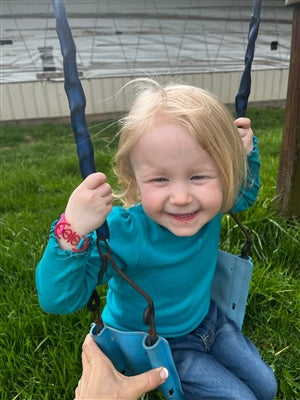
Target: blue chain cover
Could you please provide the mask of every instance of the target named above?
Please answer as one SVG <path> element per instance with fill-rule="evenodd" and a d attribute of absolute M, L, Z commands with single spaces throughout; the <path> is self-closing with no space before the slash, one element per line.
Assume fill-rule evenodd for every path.
<path fill-rule="evenodd" d="M 56 27 L 61 49 L 61 53 L 63 57 L 64 81 L 64 85 L 69 104 L 71 123 L 75 141 L 77 146 L 77 152 L 81 174 L 83 179 L 96 171 L 93 146 L 87 126 L 85 115 L 86 99 L 78 74 L 76 58 L 76 47 L 73 39 L 66 12 L 64 0 L 52 0 L 56 21 Z M 97 230 L 97 235 L 105 239 L 109 239 L 109 229 L 106 220 L 103 225 Z"/>
<path fill-rule="evenodd" d="M 184 400 L 184 397 L 179 377 L 175 366 L 170 348 L 167 340 L 159 336 L 157 341 L 149 347 L 146 343 L 149 334 L 142 332 L 128 332 L 117 330 L 106 325 L 101 330 L 97 335 L 97 326 L 92 323 L 90 334 L 103 352 L 112 362 L 114 366 L 118 371 L 127 376 L 134 376 L 145 372 L 151 369 L 164 366 L 169 372 L 169 376 L 165 382 L 157 388 L 163 393 L 167 400 Z"/>
<path fill-rule="evenodd" d="M 248 101 L 251 89 L 251 70 L 253 58 L 254 58 L 255 44 L 259 29 L 260 21 L 261 6 L 262 0 L 253 0 L 252 11 L 249 25 L 248 40 L 245 57 L 245 61 L 244 70 L 241 78 L 240 85 L 238 92 L 235 99 L 236 116 L 237 118 L 244 117 L 247 109 Z"/>

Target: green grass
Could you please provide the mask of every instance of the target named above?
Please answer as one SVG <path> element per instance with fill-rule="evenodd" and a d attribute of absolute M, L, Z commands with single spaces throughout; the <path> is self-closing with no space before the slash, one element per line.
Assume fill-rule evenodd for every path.
<path fill-rule="evenodd" d="M 35 269 L 45 247 L 51 222 L 58 217 L 63 210 L 70 193 L 81 182 L 73 137 L 68 126 L 50 124 L 32 127 L 8 126 L 1 128 L 1 194 L 0 293 L 0 347 L 0 400 L 43 400 L 72 399 L 81 371 L 81 344 L 87 332 L 92 319 L 86 308 L 69 316 L 48 315 L 42 312 L 38 303 L 35 285 Z M 275 194 L 277 170 L 284 114 L 282 110 L 264 110 L 252 109 L 249 113 L 255 132 L 259 139 L 262 165 L 262 186 L 257 203 L 248 211 L 239 215 L 243 222 L 252 233 L 254 243 L 252 254 L 255 266 L 243 331 L 255 342 L 264 358 L 274 368 L 279 386 L 278 399 L 294 400 L 300 397 L 300 310 L 300 264 L 300 224 L 296 219 L 283 217 L 277 212 Z M 97 167 L 108 175 L 108 180 L 115 186 L 110 164 L 111 156 L 115 149 L 115 142 L 109 143 L 115 131 L 115 124 L 109 122 L 91 126 L 90 130 L 95 148 Z M 225 216 L 222 233 L 222 248 L 234 252 L 239 250 L 244 239 L 232 220 Z M 150 394 L 149 399 L 158 399 L 157 394 Z M 105 288 L 101 291 L 104 299 Z"/>

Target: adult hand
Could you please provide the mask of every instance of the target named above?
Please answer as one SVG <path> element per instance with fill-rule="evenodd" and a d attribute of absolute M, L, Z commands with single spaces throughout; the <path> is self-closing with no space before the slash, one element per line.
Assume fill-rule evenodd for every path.
<path fill-rule="evenodd" d="M 83 368 L 83 372 L 75 392 L 75 400 L 132 400 L 136 400 L 144 393 L 152 390 L 163 383 L 168 378 L 168 371 L 162 367 L 154 369 L 140 375 L 132 377 L 126 377 L 117 371 L 109 359 L 101 351 L 93 339 L 88 335 L 83 344 L 82 360 Z"/>

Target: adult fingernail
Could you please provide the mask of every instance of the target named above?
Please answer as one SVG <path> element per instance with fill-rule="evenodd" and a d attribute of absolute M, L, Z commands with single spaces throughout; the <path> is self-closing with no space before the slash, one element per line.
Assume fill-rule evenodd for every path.
<path fill-rule="evenodd" d="M 169 374 L 168 370 L 166 368 L 162 368 L 160 372 L 160 376 L 163 381 L 164 381 L 168 378 Z"/>

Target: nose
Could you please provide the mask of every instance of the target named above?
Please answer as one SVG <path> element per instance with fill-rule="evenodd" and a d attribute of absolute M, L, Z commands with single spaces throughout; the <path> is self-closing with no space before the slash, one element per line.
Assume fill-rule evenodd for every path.
<path fill-rule="evenodd" d="M 178 183 L 173 185 L 172 186 L 170 195 L 169 200 L 171 204 L 181 206 L 189 204 L 192 202 L 192 196 L 190 192 L 187 184 Z"/>

